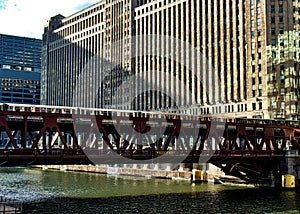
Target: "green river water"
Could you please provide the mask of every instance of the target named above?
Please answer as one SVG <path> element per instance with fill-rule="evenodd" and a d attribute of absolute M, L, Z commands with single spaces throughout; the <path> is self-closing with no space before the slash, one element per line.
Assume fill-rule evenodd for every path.
<path fill-rule="evenodd" d="M 101 174 L 70 172 L 56 171 L 26 168 L 0 168 L 0 195 L 23 202 L 23 213 L 300 213 L 300 193 L 296 191 L 284 191 L 268 188 L 263 189 L 259 188 L 230 186 L 207 184 L 192 184 L 186 181 L 181 181 L 135 177 L 110 176 Z"/>

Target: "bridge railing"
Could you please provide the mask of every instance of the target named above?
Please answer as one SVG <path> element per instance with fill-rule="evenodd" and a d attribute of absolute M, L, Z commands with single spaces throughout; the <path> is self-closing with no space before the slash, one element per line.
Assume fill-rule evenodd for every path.
<path fill-rule="evenodd" d="M 88 115 L 92 116 L 99 115 L 115 117 L 136 117 L 156 119 L 178 119 L 188 121 L 188 120 L 195 121 L 207 121 L 226 122 L 239 123 L 237 124 L 245 123 L 243 124 L 281 125 L 297 127 L 300 127 L 300 121 L 287 120 L 277 119 L 278 120 L 270 119 L 262 119 L 240 118 L 229 118 L 225 115 L 226 116 L 214 115 L 197 115 L 174 113 L 173 112 L 139 111 L 127 110 L 109 109 L 89 108 L 77 107 L 57 106 L 39 105 L 19 104 L 5 103 L 0 103 L 0 111 L 25 112 L 35 112 L 59 114 L 80 115 Z"/>

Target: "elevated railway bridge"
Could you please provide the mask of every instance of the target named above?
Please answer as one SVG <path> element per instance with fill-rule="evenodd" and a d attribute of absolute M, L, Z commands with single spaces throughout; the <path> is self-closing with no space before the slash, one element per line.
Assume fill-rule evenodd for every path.
<path fill-rule="evenodd" d="M 298 169 L 300 142 L 300 125 L 298 121 L 283 121 L 255 119 L 239 119 L 207 117 L 199 115 L 188 115 L 158 112 L 143 112 L 102 109 L 44 106 L 38 106 L 11 104 L 0 104 L 0 166 L 21 166 L 47 164 L 79 164 L 156 163 L 197 163 L 208 162 L 220 167 L 227 173 L 241 177 L 250 181 L 268 176 L 272 173 L 277 175 L 291 171 L 298 173 Z"/>

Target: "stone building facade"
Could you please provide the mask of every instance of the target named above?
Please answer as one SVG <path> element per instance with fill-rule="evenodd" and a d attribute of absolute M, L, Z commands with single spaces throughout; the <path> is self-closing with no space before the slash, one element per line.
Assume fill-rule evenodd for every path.
<path fill-rule="evenodd" d="M 43 104 L 157 111 L 177 111 L 184 113 L 224 115 L 232 117 L 297 119 L 298 112 L 299 66 L 299 14 L 300 2 L 296 0 L 201 0 L 106 0 L 95 4 L 68 17 L 57 16 L 51 18 L 45 27 L 43 53 L 43 89 L 42 100 Z"/>
<path fill-rule="evenodd" d="M 265 94 L 268 98 L 268 102 L 266 105 L 271 118 L 281 118 L 299 120 L 299 107 L 298 107 L 300 99 L 299 93 L 300 85 L 299 81 L 300 43 L 300 3 L 298 0 L 280 1 L 269 0 L 268 4 L 266 7 L 267 12 L 266 25 L 266 41 L 263 54 L 266 56 L 266 67 L 263 68 L 267 70 Z"/>

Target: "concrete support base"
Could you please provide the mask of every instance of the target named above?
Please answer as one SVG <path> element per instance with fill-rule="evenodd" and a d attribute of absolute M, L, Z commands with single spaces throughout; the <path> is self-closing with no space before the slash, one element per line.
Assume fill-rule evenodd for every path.
<path fill-rule="evenodd" d="M 214 177 L 224 175 L 224 173 L 217 167 L 211 164 L 192 164 L 188 168 L 186 164 L 175 165 L 173 164 L 127 164 L 112 165 L 114 166 L 106 165 L 100 165 L 96 166 L 88 165 L 56 165 L 40 166 L 43 170 L 50 169 L 60 170 L 67 171 L 75 171 L 86 172 L 99 173 L 113 175 L 139 176 L 150 178 L 150 177 L 155 178 L 175 179 L 191 181 L 192 177 L 192 170 L 201 170 L 201 173 L 203 173 L 203 182 L 214 182 Z"/>
<path fill-rule="evenodd" d="M 286 153 L 285 162 L 282 164 L 281 165 L 280 170 L 282 175 L 285 176 L 295 176 L 296 186 L 299 187 L 300 175 L 300 158 L 298 150 L 287 150 Z"/>

